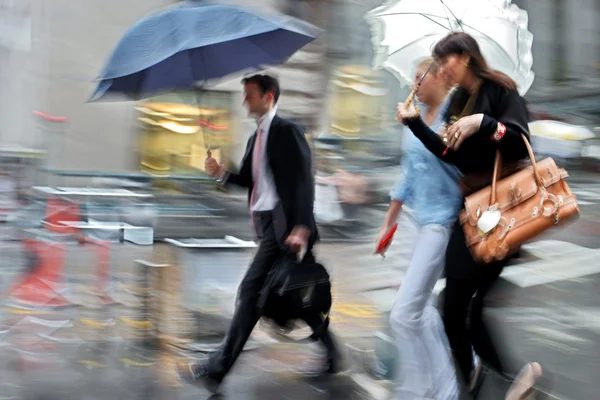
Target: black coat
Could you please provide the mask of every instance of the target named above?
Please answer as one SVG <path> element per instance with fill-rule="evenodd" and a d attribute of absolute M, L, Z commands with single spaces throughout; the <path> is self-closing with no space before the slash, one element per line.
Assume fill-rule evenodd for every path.
<path fill-rule="evenodd" d="M 528 124 L 529 120 L 529 115 L 525 101 L 516 90 L 507 89 L 494 82 L 484 81 L 481 86 L 474 105 L 471 114 L 483 113 L 484 117 L 479 130 L 465 141 L 457 151 L 449 151 L 445 156 L 441 156 L 447 147 L 441 137 L 424 124 L 421 117 L 408 121 L 408 126 L 418 139 L 435 155 L 442 160 L 457 166 L 462 173 L 466 174 L 493 170 L 496 150 L 500 150 L 503 161 L 514 162 L 528 158 L 528 153 L 521 134 L 525 134 L 529 138 Z M 448 123 L 452 116 L 458 116 L 464 107 L 469 95 L 464 89 L 457 89 L 453 94 L 444 119 Z M 490 139 L 496 130 L 498 122 L 504 123 L 507 130 L 503 139 L 497 143 Z"/>
<path fill-rule="evenodd" d="M 427 127 L 419 117 L 410 121 L 408 125 L 417 138 L 435 155 L 444 161 L 454 164 L 465 174 L 483 172 L 489 172 L 490 181 L 497 149 L 501 152 L 503 161 L 521 161 L 529 156 L 521 134 L 525 134 L 529 140 L 528 122 L 529 114 L 524 99 L 514 90 L 509 90 L 494 82 L 485 81 L 481 86 L 474 105 L 471 114 L 483 113 L 484 115 L 479 131 L 467 138 L 457 151 L 449 151 L 446 156 L 442 156 L 446 145 L 438 134 Z M 487 280 L 497 277 L 508 260 L 504 260 L 486 265 L 479 265 L 473 258 L 467 246 L 463 231 L 458 221 L 452 232 L 446 253 L 445 273 L 447 277 L 458 279 L 471 279 L 485 275 Z M 460 114 L 468 98 L 468 93 L 463 89 L 459 89 L 452 95 L 450 106 L 445 116 L 446 121 Z M 499 121 L 508 129 L 501 142 L 496 142 L 491 139 Z"/>
<path fill-rule="evenodd" d="M 295 226 L 302 225 L 310 230 L 309 248 L 318 238 L 318 233 L 314 217 L 314 191 L 315 187 L 312 166 L 311 152 L 302 128 L 292 122 L 275 115 L 270 126 L 265 153 L 272 171 L 277 194 L 286 220 L 286 238 Z M 246 151 L 238 174 L 232 173 L 226 178 L 227 182 L 248 188 L 248 202 L 254 185 L 252 174 L 252 158 L 254 145 L 256 138 L 256 131 L 248 140 Z"/>

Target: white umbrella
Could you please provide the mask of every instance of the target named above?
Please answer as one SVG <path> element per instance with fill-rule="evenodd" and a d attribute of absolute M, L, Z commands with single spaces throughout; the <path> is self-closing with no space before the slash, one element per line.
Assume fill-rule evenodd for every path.
<path fill-rule="evenodd" d="M 375 67 L 384 67 L 394 72 L 403 83 L 412 87 L 415 73 L 416 61 L 431 55 L 434 45 L 451 31 L 464 31 L 476 39 L 489 65 L 505 73 L 515 80 L 518 85 L 521 95 L 525 94 L 534 80 L 534 74 L 531 68 L 533 61 L 531 50 L 533 36 L 527 29 L 528 19 L 527 12 L 518 8 L 508 0 L 401 0 L 377 8 L 367 13 L 367 20 L 372 28 L 374 45 L 376 50 Z"/>

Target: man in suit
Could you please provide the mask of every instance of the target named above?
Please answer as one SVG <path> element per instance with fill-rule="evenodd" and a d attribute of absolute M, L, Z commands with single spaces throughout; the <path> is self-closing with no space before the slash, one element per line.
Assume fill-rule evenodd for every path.
<path fill-rule="evenodd" d="M 260 242 L 258 250 L 239 287 L 236 309 L 228 332 L 219 350 L 213 353 L 206 364 L 197 366 L 190 364 L 179 368 L 180 373 L 186 380 L 201 384 L 214 393 L 235 362 L 260 317 L 257 307 L 260 291 L 273 264 L 282 254 L 282 248 L 287 244 L 292 251 L 306 250 L 305 261 L 314 261 L 311 249 L 319 236 L 313 214 L 314 190 L 310 150 L 302 129 L 295 124 L 278 116 L 276 106 L 280 93 L 278 81 L 274 78 L 266 75 L 255 75 L 243 80 L 244 90 L 244 104 L 250 116 L 257 120 L 257 130 L 249 139 L 239 174 L 228 172 L 209 155 L 205 163 L 206 171 L 223 183 L 234 184 L 247 188 L 252 222 Z M 327 348 L 327 360 L 317 374 L 338 372 L 338 352 L 330 331 L 326 329 L 319 333 L 319 339 Z M 311 324 L 315 329 L 316 321 Z"/>

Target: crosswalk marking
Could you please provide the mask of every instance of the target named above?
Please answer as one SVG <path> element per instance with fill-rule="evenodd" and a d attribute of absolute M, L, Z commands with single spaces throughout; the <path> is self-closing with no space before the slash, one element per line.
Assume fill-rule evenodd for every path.
<path fill-rule="evenodd" d="M 600 249 L 592 249 L 567 242 L 555 240 L 543 240 L 524 245 L 523 249 L 536 258 L 535 260 L 514 265 L 507 266 L 500 277 L 519 287 L 524 288 L 579 278 L 600 273 L 600 263 L 596 260 L 600 259 Z M 401 284 L 404 278 L 404 271 L 395 271 L 392 277 L 388 276 L 385 280 L 389 286 L 396 284 Z M 437 295 L 445 288 L 446 280 L 442 278 L 438 280 L 432 292 Z M 393 295 L 389 294 L 386 298 L 393 299 Z M 381 284 L 382 289 L 386 285 Z"/>
<path fill-rule="evenodd" d="M 577 197 L 577 201 L 580 206 L 587 205 L 594 205 L 600 202 L 600 188 L 593 188 L 591 189 L 578 189 L 572 190 L 573 194 Z"/>
<path fill-rule="evenodd" d="M 506 268 L 502 273 L 501 277 L 522 288 L 546 284 L 573 279 L 595 274 L 600 273 L 600 265 L 597 261 L 600 255 L 600 251 L 594 251 L 576 256 L 548 259 L 544 259 Z"/>
<path fill-rule="evenodd" d="M 545 240 L 531 243 L 523 246 L 524 250 L 540 259 L 505 268 L 501 276 L 505 279 L 520 287 L 530 287 L 560 281 L 578 278 L 589 275 L 600 273 L 600 265 L 597 261 L 600 254 L 600 249 L 591 249 L 571 243 L 555 240 Z"/>
<path fill-rule="evenodd" d="M 600 249 L 591 249 L 567 242 L 552 240 L 534 242 L 522 247 L 540 260 L 536 260 L 506 267 L 500 277 L 522 288 L 579 278 L 600 273 L 600 265 L 597 261 L 600 256 Z M 445 279 L 439 279 L 434 288 L 434 293 L 439 294 L 445 287 Z"/>
<path fill-rule="evenodd" d="M 567 242 L 555 240 L 541 240 L 524 245 L 523 249 L 537 259 L 507 266 L 503 272 L 502 278 L 520 287 L 528 287 L 577 278 L 594 274 L 600 273 L 600 263 L 596 261 L 600 258 L 600 249 L 591 249 Z M 388 251 L 384 260 L 377 258 L 372 258 L 373 261 L 368 264 L 369 272 L 369 279 L 365 280 L 359 291 L 366 292 L 397 285 L 403 281 L 411 257 L 412 249 L 417 238 L 416 229 L 407 218 L 400 218 L 398 230 L 394 238 L 394 242 Z M 439 293 L 445 288 L 445 280 L 440 279 L 434 289 L 434 293 Z M 339 277 L 343 279 L 349 277 Z"/>
<path fill-rule="evenodd" d="M 590 254 L 595 252 L 598 250 L 586 248 L 576 244 L 558 240 L 541 240 L 524 245 L 523 249 L 534 256 L 541 259 L 551 259 L 562 256 L 573 254 L 579 254 L 583 253 Z"/>
<path fill-rule="evenodd" d="M 584 190 L 577 189 L 571 191 L 577 196 L 588 197 L 595 198 L 599 198 L 600 196 L 600 189 Z"/>

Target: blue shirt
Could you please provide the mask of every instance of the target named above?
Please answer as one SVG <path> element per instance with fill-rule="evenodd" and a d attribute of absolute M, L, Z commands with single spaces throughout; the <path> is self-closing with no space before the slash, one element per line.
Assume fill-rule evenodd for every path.
<path fill-rule="evenodd" d="M 448 225 L 454 223 L 462 206 L 463 198 L 462 192 L 458 184 L 458 180 L 461 175 L 457 168 L 440 160 L 427 149 L 408 127 L 405 127 L 403 133 L 404 139 L 403 154 L 399 181 L 390 193 L 391 199 L 401 201 L 411 209 L 415 222 L 420 226 L 433 224 Z M 448 100 L 441 107 L 437 118 L 430 127 L 437 132 L 443 122 L 443 116 L 448 105 Z M 426 113 L 426 109 L 423 105 L 419 104 L 422 116 Z"/>

